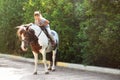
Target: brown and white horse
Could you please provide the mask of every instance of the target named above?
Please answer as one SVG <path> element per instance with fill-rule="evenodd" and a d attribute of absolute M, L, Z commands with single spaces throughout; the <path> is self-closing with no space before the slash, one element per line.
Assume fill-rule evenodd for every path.
<path fill-rule="evenodd" d="M 30 45 L 32 50 L 32 52 L 34 56 L 35 63 L 34 74 L 37 74 L 37 70 L 38 56 L 39 51 L 41 54 L 42 54 L 44 66 L 45 68 L 45 74 L 48 74 L 49 73 L 48 69 L 52 69 L 54 72 L 55 68 L 55 63 L 56 55 L 58 47 L 59 46 L 57 46 L 59 42 L 58 35 L 54 30 L 51 30 L 51 34 L 53 35 L 54 40 L 56 44 L 57 45 L 53 48 L 49 40 L 49 39 L 40 27 L 34 24 L 29 24 L 31 25 L 23 25 L 16 27 L 18 28 L 17 33 L 18 36 L 21 40 L 21 48 L 23 51 L 27 51 L 27 46 Z M 46 56 L 46 52 L 47 53 L 51 52 L 52 50 L 52 61 L 49 65 L 47 68 Z"/>

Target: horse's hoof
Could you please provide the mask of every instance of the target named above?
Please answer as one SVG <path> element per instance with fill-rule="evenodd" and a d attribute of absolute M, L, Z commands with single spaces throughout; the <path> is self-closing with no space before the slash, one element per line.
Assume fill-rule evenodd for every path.
<path fill-rule="evenodd" d="M 32 73 L 35 75 L 37 75 L 37 72 Z"/>
<path fill-rule="evenodd" d="M 48 70 L 53 70 L 50 68 L 48 68 Z"/>
<path fill-rule="evenodd" d="M 49 74 L 49 72 L 45 72 L 45 74 Z"/>
<path fill-rule="evenodd" d="M 52 69 L 53 73 L 55 70 L 56 69 Z"/>

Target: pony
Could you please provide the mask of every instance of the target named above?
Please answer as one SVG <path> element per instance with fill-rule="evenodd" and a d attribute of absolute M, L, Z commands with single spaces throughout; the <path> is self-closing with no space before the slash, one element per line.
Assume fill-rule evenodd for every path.
<path fill-rule="evenodd" d="M 51 30 L 51 35 L 52 33 L 55 42 L 55 46 L 53 47 L 49 39 L 43 30 L 38 26 L 35 24 L 32 23 L 23 25 L 15 27 L 18 28 L 17 33 L 17 35 L 21 41 L 21 48 L 23 51 L 27 51 L 29 44 L 32 50 L 32 52 L 34 56 L 34 65 L 35 63 L 34 69 L 34 73 L 32 74 L 37 74 L 38 58 L 38 53 L 41 53 L 42 55 L 44 65 L 45 69 L 45 74 L 49 74 L 49 70 L 55 71 L 56 54 L 58 49 L 59 40 L 57 32 L 53 30 Z M 52 62 L 51 60 L 49 65 L 47 65 L 46 57 L 46 53 L 50 53 L 48 52 L 52 52 Z"/>

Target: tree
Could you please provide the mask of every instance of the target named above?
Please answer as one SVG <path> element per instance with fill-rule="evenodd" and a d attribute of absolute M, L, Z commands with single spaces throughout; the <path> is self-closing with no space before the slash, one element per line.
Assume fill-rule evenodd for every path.
<path fill-rule="evenodd" d="M 1 1 L 0 17 L 1 15 L 0 20 L 0 33 L 1 31 L 0 36 L 1 34 L 0 39 L 0 45 L 1 43 L 0 47 L 1 45 L 0 51 L 2 52 L 6 52 L 11 53 L 15 51 L 16 51 L 17 43 L 16 36 L 16 32 L 15 27 L 22 24 L 23 22 L 23 13 L 22 15 L 23 11 L 23 1 L 25 0 L 18 1 L 20 0 L 11 0 L 13 1 L 9 0 L 10 1 L 6 0 L 1 0 L 0 3 Z"/>
<path fill-rule="evenodd" d="M 82 52 L 83 54 L 83 63 L 87 64 L 86 63 L 94 65 L 110 67 L 120 68 L 120 49 L 119 43 L 120 45 L 119 39 L 120 41 L 120 36 L 119 31 L 120 33 L 120 26 L 119 28 L 120 22 L 120 13 L 118 9 L 120 8 L 120 1 L 118 0 L 106 0 L 108 1 L 100 0 L 90 0 L 92 1 L 87 1 L 84 3 L 90 7 L 88 9 L 86 6 L 86 17 L 88 17 L 84 22 L 84 26 L 82 30 L 83 30 L 83 35 L 86 37 L 82 39 L 86 40 L 84 41 L 83 41 L 81 45 L 83 46 Z M 81 38 L 83 37 L 79 36 L 81 40 Z M 80 35 L 81 31 L 79 34 Z"/>

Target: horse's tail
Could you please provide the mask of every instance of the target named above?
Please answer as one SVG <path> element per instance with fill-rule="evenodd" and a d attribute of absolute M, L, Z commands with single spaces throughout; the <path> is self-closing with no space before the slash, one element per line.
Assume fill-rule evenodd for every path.
<path fill-rule="evenodd" d="M 57 48 L 56 55 L 55 62 L 55 66 L 57 66 L 57 64 L 59 53 L 58 49 Z"/>

